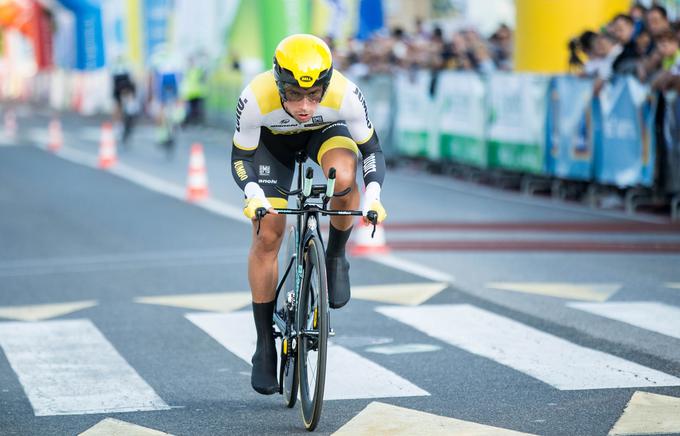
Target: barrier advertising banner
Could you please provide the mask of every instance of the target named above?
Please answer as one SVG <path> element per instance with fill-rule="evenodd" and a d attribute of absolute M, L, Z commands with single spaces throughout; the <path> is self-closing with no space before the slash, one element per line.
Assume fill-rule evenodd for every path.
<path fill-rule="evenodd" d="M 478 74 L 463 72 L 442 72 L 438 78 L 435 101 L 436 111 L 439 117 L 439 143 L 441 158 L 448 160 L 452 160 L 482 168 L 487 167 L 487 152 L 485 136 L 486 107 L 485 103 L 486 93 L 486 86 Z"/>
<path fill-rule="evenodd" d="M 498 73 L 490 76 L 489 90 L 488 159 L 490 167 L 535 173 L 543 173 L 545 165 L 545 144 L 546 140 L 545 127 L 547 104 L 548 77 L 539 75 Z"/>
<path fill-rule="evenodd" d="M 566 179 L 587 181 L 593 179 L 593 152 L 592 105 L 593 81 L 572 76 L 559 76 L 554 79 L 551 89 L 551 94 L 549 122 L 550 130 L 549 152 L 546 157 L 548 173 L 557 177 Z"/>
<path fill-rule="evenodd" d="M 396 102 L 396 114 L 394 131 L 396 148 L 400 154 L 412 157 L 424 157 L 432 159 L 439 159 L 439 153 L 434 153 L 430 145 L 431 138 L 438 139 L 432 130 L 436 128 L 436 116 L 433 103 L 429 93 L 430 81 L 430 74 L 422 71 L 407 73 L 400 73 L 395 76 L 395 85 L 394 89 Z"/>
<path fill-rule="evenodd" d="M 654 177 L 654 161 L 655 155 L 653 133 L 654 104 L 649 98 L 648 88 L 630 77 L 619 77 L 603 89 L 600 96 L 601 119 L 600 138 L 600 149 L 596 150 L 595 171 L 596 179 L 599 183 L 625 187 L 640 185 L 652 186 Z"/>

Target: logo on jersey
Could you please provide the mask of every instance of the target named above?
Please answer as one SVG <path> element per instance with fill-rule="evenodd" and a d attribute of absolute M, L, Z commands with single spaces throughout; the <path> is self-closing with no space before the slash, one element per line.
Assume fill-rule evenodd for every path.
<path fill-rule="evenodd" d="M 299 79 L 301 82 L 308 83 L 313 81 L 313 78 L 311 76 L 305 75 L 303 77 L 302 75 Z"/>
<path fill-rule="evenodd" d="M 317 116 L 312 116 L 311 120 L 312 122 L 312 124 L 316 124 L 324 122 L 323 121 L 323 116 L 319 116 L 321 115 Z"/>
<path fill-rule="evenodd" d="M 270 176 L 271 171 L 271 167 L 268 165 L 259 165 L 259 176 Z"/>
<path fill-rule="evenodd" d="M 360 103 L 362 104 L 364 111 L 367 128 L 371 129 L 372 127 L 370 120 L 369 121 L 367 106 L 363 95 L 357 86 L 354 91 L 354 93 L 357 97 Z"/>
<path fill-rule="evenodd" d="M 369 174 L 377 171 L 376 157 L 374 153 L 371 153 L 370 155 L 366 157 L 363 161 L 363 168 L 364 178 Z"/>
<path fill-rule="evenodd" d="M 237 101 L 236 118 L 236 131 L 240 133 L 240 119 L 246 103 L 249 101 L 246 99 L 239 98 L 238 103 Z"/>
<path fill-rule="evenodd" d="M 290 123 L 290 119 L 284 119 L 279 122 L 282 124 L 286 124 Z"/>
<path fill-rule="evenodd" d="M 238 178 L 242 181 L 244 181 L 248 178 L 247 173 L 242 160 L 239 160 L 234 162 L 234 169 Z"/>

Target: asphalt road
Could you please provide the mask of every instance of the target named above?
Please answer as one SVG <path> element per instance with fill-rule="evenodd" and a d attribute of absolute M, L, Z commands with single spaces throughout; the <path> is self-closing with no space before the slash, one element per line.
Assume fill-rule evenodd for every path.
<path fill-rule="evenodd" d="M 534 198 L 404 168 L 389 173 L 383 199 L 390 215 L 385 231 L 389 254 L 352 258 L 353 299 L 347 307 L 333 312 L 332 323 L 337 333 L 329 354 L 329 380 L 319 434 L 394 434 L 397 428 L 409 434 L 529 434 L 554 435 L 680 434 L 680 229 L 659 216 L 595 210 L 576 204 Z M 208 129 L 184 131 L 175 158 L 169 161 L 154 144 L 153 129 L 141 127 L 127 150 L 119 149 L 119 163 L 108 172 L 97 168 L 99 121 L 63 115 L 64 147 L 58 154 L 45 151 L 48 113 L 18 109 L 19 131 L 16 138 L 0 137 L 0 363 L 0 435 L 153 434 L 153 430 L 178 435 L 251 434 L 304 434 L 299 408 L 286 409 L 279 395 L 264 397 L 250 389 L 248 359 L 253 333 L 246 276 L 246 256 L 250 239 L 249 224 L 239 217 L 241 196 L 228 171 L 229 132 Z M 184 201 L 189 145 L 198 141 L 204 145 L 211 199 L 197 204 Z"/>

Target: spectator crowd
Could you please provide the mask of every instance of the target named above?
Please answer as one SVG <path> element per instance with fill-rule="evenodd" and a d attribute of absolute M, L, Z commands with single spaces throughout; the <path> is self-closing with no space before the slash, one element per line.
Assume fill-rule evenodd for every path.
<path fill-rule="evenodd" d="M 665 8 L 655 4 L 648 8 L 640 4 L 634 4 L 628 14 L 618 14 L 610 21 L 597 30 L 587 30 L 569 42 L 570 53 L 569 64 L 571 72 L 596 79 L 595 90 L 597 94 L 606 81 L 616 74 L 624 74 L 633 75 L 643 82 L 647 82 L 656 90 L 665 91 L 673 89 L 680 90 L 680 22 L 671 22 Z"/>
<path fill-rule="evenodd" d="M 487 73 L 498 70 L 511 70 L 512 30 L 506 25 L 501 25 L 490 38 L 485 38 L 475 29 L 469 28 L 447 35 L 441 27 L 434 27 L 427 31 L 421 20 L 416 20 L 413 32 L 408 33 L 403 28 L 397 27 L 386 33 L 376 33 L 368 40 L 351 39 L 341 47 L 330 38 L 326 39 L 334 53 L 334 60 L 338 68 L 352 75 L 361 76 L 377 73 L 388 73 L 400 69 L 455 70 L 476 71 L 482 73 Z"/>

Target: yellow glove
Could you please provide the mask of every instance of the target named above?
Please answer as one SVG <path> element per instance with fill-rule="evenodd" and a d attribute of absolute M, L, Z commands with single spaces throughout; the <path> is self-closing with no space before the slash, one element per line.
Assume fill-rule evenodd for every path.
<path fill-rule="evenodd" d="M 375 211 L 378 217 L 376 222 L 379 224 L 383 222 L 387 217 L 386 211 L 379 200 L 373 200 L 370 204 L 364 213 L 365 217 L 369 211 Z"/>
<path fill-rule="evenodd" d="M 362 212 L 365 218 L 370 210 L 375 211 L 378 215 L 378 223 L 382 223 L 386 219 L 387 215 L 385 210 L 380 201 L 380 193 L 381 189 L 379 184 L 376 182 L 370 182 L 366 187 L 364 195 Z"/>
<path fill-rule="evenodd" d="M 246 217 L 252 220 L 256 218 L 256 212 L 258 208 L 266 208 L 269 212 L 273 212 L 271 203 L 266 198 L 263 190 L 255 182 L 251 182 L 246 185 L 245 190 L 246 198 L 243 212 Z"/>

